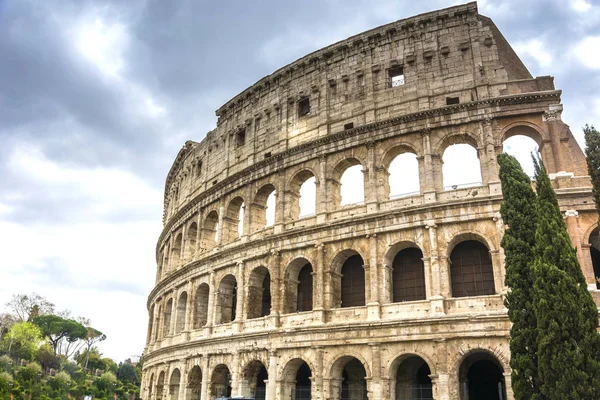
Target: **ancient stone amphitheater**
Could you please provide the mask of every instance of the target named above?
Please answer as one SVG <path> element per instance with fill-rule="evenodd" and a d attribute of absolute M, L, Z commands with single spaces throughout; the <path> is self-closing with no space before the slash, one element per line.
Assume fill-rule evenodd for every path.
<path fill-rule="evenodd" d="M 164 228 L 158 242 L 156 284 L 148 298 L 149 322 L 142 387 L 143 399 L 215 399 L 226 396 L 259 399 L 397 399 L 512 399 L 508 341 L 510 324 L 502 301 L 505 293 L 503 255 L 500 243 L 504 228 L 498 212 L 502 199 L 496 158 L 508 138 L 520 134 L 536 141 L 555 187 L 588 284 L 596 297 L 598 232 L 584 156 L 567 125 L 561 121 L 561 91 L 555 89 L 552 76 L 533 78 L 492 21 L 479 14 L 475 2 L 393 22 L 349 38 L 305 56 L 255 83 L 217 110 L 218 126 L 200 142 L 187 141 L 165 179 Z M 481 167 L 480 182 L 445 186 L 444 151 L 458 144 L 471 146 Z M 408 155 L 416 167 L 390 175 L 392 162 Z M 418 184 L 414 192 L 392 193 L 395 183 L 411 179 Z M 342 205 L 344 185 L 350 185 L 361 200 Z M 344 183 L 344 172 L 359 167 L 361 179 Z"/>

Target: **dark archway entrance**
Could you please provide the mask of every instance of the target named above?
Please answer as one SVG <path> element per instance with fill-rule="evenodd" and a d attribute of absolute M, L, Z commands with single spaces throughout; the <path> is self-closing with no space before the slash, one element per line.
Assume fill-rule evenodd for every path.
<path fill-rule="evenodd" d="M 346 307 L 365 306 L 365 273 L 363 265 L 364 261 L 360 255 L 355 254 L 349 257 L 344 263 L 341 270 L 342 277 L 341 280 L 341 307 Z"/>
<path fill-rule="evenodd" d="M 431 372 L 429 366 L 421 357 L 413 355 L 402 361 L 398 367 L 396 375 L 395 400 L 433 400 L 432 383 L 430 376 Z"/>
<path fill-rule="evenodd" d="M 506 389 L 504 379 L 503 370 L 497 360 L 491 355 L 487 353 L 476 353 L 467 357 L 461 365 L 459 373 L 460 381 L 461 400 L 506 400 Z"/>

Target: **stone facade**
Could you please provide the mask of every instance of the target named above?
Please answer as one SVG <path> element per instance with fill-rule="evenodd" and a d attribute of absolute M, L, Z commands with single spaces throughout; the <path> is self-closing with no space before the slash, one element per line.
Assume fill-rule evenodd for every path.
<path fill-rule="evenodd" d="M 157 243 L 157 284 L 148 297 L 149 323 L 142 381 L 142 399 L 214 399 L 221 395 L 276 399 L 464 399 L 493 398 L 512 399 L 508 345 L 510 324 L 504 306 L 504 260 L 500 241 L 504 228 L 498 211 L 502 200 L 496 157 L 508 137 L 524 134 L 537 142 L 555 188 L 591 292 L 597 299 L 596 276 L 590 250 L 598 246 L 597 221 L 584 156 L 567 125 L 561 121 L 560 90 L 555 90 L 552 77 L 532 77 L 490 19 L 478 14 L 475 2 L 391 23 L 352 37 L 303 57 L 255 83 L 219 109 L 217 126 L 201 143 L 187 141 L 168 174 L 165 191 L 164 229 Z M 463 142 L 476 148 L 483 178 L 476 186 L 444 188 L 441 157 L 447 147 Z M 389 167 L 396 155 L 415 153 L 419 169 L 419 193 L 390 198 Z M 361 164 L 364 175 L 364 203 L 340 206 L 340 179 L 346 168 Z M 315 214 L 299 218 L 300 185 L 314 177 L 316 187 Z M 267 224 L 267 199 L 275 193 L 274 224 Z"/>

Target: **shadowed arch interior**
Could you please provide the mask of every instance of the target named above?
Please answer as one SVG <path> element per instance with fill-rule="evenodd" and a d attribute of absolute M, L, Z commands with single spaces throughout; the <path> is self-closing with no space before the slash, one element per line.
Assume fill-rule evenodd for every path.
<path fill-rule="evenodd" d="M 173 308 L 173 299 L 169 299 L 165 308 L 163 319 L 163 332 L 162 336 L 163 338 L 169 335 L 170 331 L 171 320 Z"/>
<path fill-rule="evenodd" d="M 422 252 L 419 248 L 409 247 L 398 252 L 394 259 L 392 266 L 392 301 L 397 302 L 414 301 L 426 299 L 424 264 L 422 260 L 423 256 Z"/>
<path fill-rule="evenodd" d="M 284 313 L 291 313 L 296 312 L 311 311 L 313 307 L 313 269 L 311 263 L 304 258 L 299 258 L 291 262 L 287 269 L 285 276 L 285 294 Z"/>
<path fill-rule="evenodd" d="M 186 391 L 186 400 L 201 400 L 202 384 L 202 373 L 201 368 L 196 364 L 191 370 L 188 376 L 188 379 Z"/>
<path fill-rule="evenodd" d="M 179 297 L 177 307 L 176 320 L 175 333 L 179 333 L 183 331 L 185 327 L 185 322 L 187 314 L 187 303 L 188 299 L 187 292 L 183 292 Z"/>
<path fill-rule="evenodd" d="M 217 299 L 216 316 L 217 323 L 228 323 L 234 321 L 236 317 L 237 289 L 237 283 L 236 278 L 232 275 L 226 275 L 221 281 L 219 286 Z"/>
<path fill-rule="evenodd" d="M 257 400 L 265 400 L 266 396 L 266 380 L 268 380 L 268 372 L 263 363 L 257 360 L 254 360 L 245 367 L 242 373 L 243 387 L 244 389 L 242 395 L 246 398 Z"/>
<path fill-rule="evenodd" d="M 316 179 L 314 174 L 308 170 L 303 170 L 295 175 L 289 185 L 289 201 L 285 204 L 289 204 L 288 217 L 293 220 L 296 219 L 314 214 L 316 210 Z"/>
<path fill-rule="evenodd" d="M 192 259 L 197 251 L 197 241 L 198 227 L 196 222 L 193 222 L 188 228 L 186 235 L 187 238 L 186 243 L 186 259 Z"/>
<path fill-rule="evenodd" d="M 244 199 L 238 196 L 231 200 L 227 208 L 223 222 L 223 237 L 224 243 L 229 243 L 241 237 L 243 229 L 245 206 Z"/>
<path fill-rule="evenodd" d="M 156 385 L 156 399 L 158 400 L 162 400 L 163 398 L 165 379 L 165 372 L 161 371 L 159 374 Z"/>
<path fill-rule="evenodd" d="M 210 291 L 209 285 L 206 283 L 201 283 L 196 292 L 194 304 L 193 329 L 197 329 L 202 327 L 207 324 L 208 312 L 208 307 Z"/>
<path fill-rule="evenodd" d="M 411 355 L 401 361 L 398 366 L 395 376 L 393 392 L 395 395 L 395 400 L 433 400 L 432 382 L 430 377 L 431 373 L 429 366 L 421 357 L 415 355 Z"/>
<path fill-rule="evenodd" d="M 182 233 L 179 233 L 173 242 L 173 245 L 171 251 L 171 268 L 169 269 L 174 269 L 178 267 L 181 257 L 181 252 L 183 241 L 183 237 Z"/>
<path fill-rule="evenodd" d="M 337 360 L 332 367 L 331 375 L 333 377 L 331 390 L 333 399 L 348 400 L 368 400 L 367 382 L 366 378 L 367 374 L 364 366 L 362 362 L 356 358 L 351 356 L 346 356 Z"/>
<path fill-rule="evenodd" d="M 215 399 L 220 397 L 224 397 L 228 398 L 232 395 L 231 380 L 231 374 L 228 367 L 223 364 L 219 364 L 214 369 L 211 377 L 210 388 L 210 398 Z"/>
<path fill-rule="evenodd" d="M 219 217 L 217 211 L 213 210 L 206 217 L 203 224 L 202 229 L 202 245 L 203 249 L 210 249 L 216 246 L 217 242 L 218 230 L 219 229 L 218 225 Z"/>
<path fill-rule="evenodd" d="M 171 374 L 171 375 L 169 383 L 169 400 L 174 399 L 172 400 L 176 400 L 178 399 L 179 391 L 181 376 L 180 370 L 176 368 L 176 370 L 175 368 Z"/>
<path fill-rule="evenodd" d="M 450 269 L 451 273 L 452 297 L 462 297 L 488 295 L 495 294 L 495 289 L 492 263 L 488 248 L 480 242 L 475 240 L 466 240 L 457 244 L 452 251 L 450 258 Z"/>
<path fill-rule="evenodd" d="M 461 364 L 459 370 L 460 400 L 506 400 L 506 391 L 503 368 L 495 357 L 487 352 L 482 351 L 473 353 L 466 357 Z"/>
<path fill-rule="evenodd" d="M 271 311 L 271 295 L 270 274 L 267 268 L 263 266 L 255 268 L 251 273 L 248 284 L 247 313 L 247 318 L 250 319 L 257 318 L 269 315 Z"/>
<path fill-rule="evenodd" d="M 303 400 L 310 400 L 311 396 L 312 380 L 311 381 L 312 373 L 308 364 L 300 358 L 297 358 L 289 361 L 286 365 L 283 372 L 282 380 L 284 381 L 283 392 L 284 398 L 288 399 Z"/>
<path fill-rule="evenodd" d="M 366 304 L 365 299 L 365 274 L 363 258 L 359 254 L 354 254 L 347 259 L 342 266 L 341 273 L 341 307 L 348 307 L 363 306 Z"/>
<path fill-rule="evenodd" d="M 276 193 L 275 188 L 272 184 L 268 184 L 261 187 L 258 191 L 251 206 L 251 222 L 252 232 L 255 232 L 264 229 L 265 227 L 273 225 L 275 217 L 275 201 Z"/>

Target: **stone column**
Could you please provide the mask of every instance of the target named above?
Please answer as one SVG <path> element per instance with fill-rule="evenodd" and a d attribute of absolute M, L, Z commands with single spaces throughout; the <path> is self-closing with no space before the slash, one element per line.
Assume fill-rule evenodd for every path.
<path fill-rule="evenodd" d="M 209 336 L 212 330 L 212 326 L 216 325 L 220 321 L 217 321 L 217 312 L 216 314 L 217 301 L 219 293 L 219 289 L 216 284 L 215 279 L 215 274 L 212 270 L 209 277 L 209 298 L 207 314 L 207 322 L 205 332 L 205 336 Z"/>
<path fill-rule="evenodd" d="M 274 224 L 274 233 L 281 233 L 283 230 L 285 220 L 286 210 L 286 203 L 285 199 L 286 187 L 286 177 L 283 169 L 278 173 L 277 178 L 278 186 L 277 186 Z"/>
<path fill-rule="evenodd" d="M 176 288 L 173 292 L 172 299 L 171 318 L 169 330 L 169 335 L 174 335 L 176 326 L 177 318 L 178 298 L 180 290 Z"/>
<path fill-rule="evenodd" d="M 316 251 L 316 265 L 314 267 L 314 271 L 317 275 L 313 275 L 313 304 L 314 302 L 313 312 L 319 314 L 321 323 L 325 321 L 325 294 L 326 290 L 325 285 L 325 267 L 324 263 L 325 255 L 324 257 L 325 247 L 323 243 L 318 243 L 315 245 Z"/>
<path fill-rule="evenodd" d="M 419 186 L 423 188 L 424 201 L 427 203 L 431 203 L 436 201 L 436 191 L 434 169 L 432 156 L 430 139 L 431 131 L 428 127 L 420 131 L 422 139 L 423 155 L 423 166 L 424 170 L 422 174 L 418 174 L 424 177 L 424 182 L 421 182 Z"/>
<path fill-rule="evenodd" d="M 217 236 L 216 245 L 220 247 L 223 241 L 224 224 L 225 218 L 225 206 L 221 205 L 219 208 L 218 224 L 217 229 L 218 229 Z"/>
<path fill-rule="evenodd" d="M 367 144 L 368 155 L 366 160 L 367 164 L 363 167 L 364 179 L 364 183 L 365 203 L 367 207 L 367 212 L 375 212 L 379 210 L 379 202 L 381 200 L 378 196 L 376 166 L 376 143 L 370 140 Z"/>
<path fill-rule="evenodd" d="M 244 262 L 237 262 L 237 271 L 236 278 L 237 284 L 236 297 L 237 295 L 236 304 L 236 313 L 235 317 L 237 333 L 241 331 L 243 327 L 244 315 L 245 289 Z"/>
<path fill-rule="evenodd" d="M 311 391 L 312 397 L 316 400 L 325 400 L 324 391 L 324 351 L 322 347 L 317 346 L 313 349 L 316 351 L 316 362 L 315 367 L 318 371 L 313 371 L 312 374 L 313 378 L 311 382 Z"/>
<path fill-rule="evenodd" d="M 182 239 L 180 245 L 179 260 L 179 266 L 183 265 L 187 262 L 186 251 L 185 251 L 188 245 L 187 240 L 187 226 L 185 223 L 182 227 Z"/>
<path fill-rule="evenodd" d="M 368 396 L 369 400 L 388 400 L 382 397 L 381 376 L 383 375 L 381 365 L 381 346 L 377 343 L 370 344 L 371 350 L 371 354 L 372 362 L 371 368 L 372 376 L 370 380 L 370 385 L 368 385 Z"/>
<path fill-rule="evenodd" d="M 548 132 L 554 160 L 556 172 L 557 174 L 566 172 L 564 158 L 561 150 L 560 135 L 560 110 L 549 110 L 544 112 L 543 117 L 543 121 L 545 121 L 548 128 Z"/>
<path fill-rule="evenodd" d="M 327 165 L 327 158 L 324 154 L 319 157 L 319 176 L 315 178 L 318 181 L 316 189 L 316 204 L 315 213 L 317 217 L 317 223 L 325 222 L 327 218 L 327 208 L 328 192 Z"/>
<path fill-rule="evenodd" d="M 178 395 L 177 396 L 178 400 L 186 400 L 186 379 L 188 375 L 187 366 L 184 359 L 180 371 L 180 378 Z"/>
<path fill-rule="evenodd" d="M 450 400 L 450 383 L 449 374 L 445 373 L 435 375 L 430 375 L 432 382 L 432 387 L 434 399 L 439 400 Z"/>
<path fill-rule="evenodd" d="M 266 400 L 276 400 L 277 382 L 277 354 L 276 350 L 269 351 L 268 379 L 266 386 Z"/>
<path fill-rule="evenodd" d="M 426 222 L 425 227 L 429 232 L 430 250 L 429 264 L 431 279 L 430 297 L 429 298 L 431 302 L 431 315 L 441 315 L 445 314 L 443 282 L 445 275 L 442 271 L 442 268 L 440 264 L 437 237 L 437 226 L 433 220 Z"/>
<path fill-rule="evenodd" d="M 205 356 L 202 361 L 202 387 L 201 400 L 210 400 L 210 378 L 212 374 L 208 367 L 210 366 L 208 356 Z"/>
<path fill-rule="evenodd" d="M 280 315 L 282 312 L 282 299 L 281 294 L 284 286 L 281 277 L 281 255 L 279 251 L 272 249 L 270 258 L 271 266 L 270 270 L 272 274 L 271 279 L 271 294 L 272 298 L 270 315 L 274 321 L 274 326 L 277 327 L 280 325 Z"/>
<path fill-rule="evenodd" d="M 495 293 L 499 294 L 504 292 L 504 275 L 501 255 L 499 250 L 489 250 L 493 270 L 494 282 Z"/>
<path fill-rule="evenodd" d="M 241 376 L 240 357 L 239 352 L 236 351 L 233 355 L 232 370 L 230 371 L 231 375 L 231 380 L 230 384 L 232 389 L 232 397 L 238 396 L 239 397 L 243 396 L 242 392 L 241 383 Z"/>
<path fill-rule="evenodd" d="M 195 293 L 194 289 L 194 285 L 192 281 L 188 279 L 187 284 L 187 291 L 188 295 L 186 307 L 186 313 L 185 317 L 184 327 L 183 331 L 187 333 L 192 330 L 193 326 L 194 304 Z M 189 340 L 189 335 L 187 335 L 185 340 Z"/>
<path fill-rule="evenodd" d="M 364 271 L 369 273 L 369 281 L 370 285 L 368 293 L 369 297 L 367 299 L 368 313 L 367 320 L 379 320 L 381 316 L 380 288 L 379 277 L 377 250 L 377 238 L 375 233 L 366 235 L 369 241 L 369 269 Z"/>
<path fill-rule="evenodd" d="M 515 400 L 514 394 L 512 388 L 512 382 L 511 373 L 509 372 L 503 374 L 505 383 L 506 393 L 506 400 Z"/>
<path fill-rule="evenodd" d="M 499 169 L 496 156 L 493 133 L 493 118 L 485 118 L 482 122 L 481 127 L 481 131 L 486 154 L 488 175 L 489 179 L 489 183 L 499 183 Z"/>

